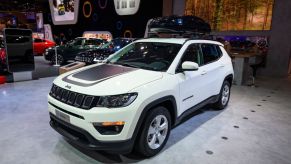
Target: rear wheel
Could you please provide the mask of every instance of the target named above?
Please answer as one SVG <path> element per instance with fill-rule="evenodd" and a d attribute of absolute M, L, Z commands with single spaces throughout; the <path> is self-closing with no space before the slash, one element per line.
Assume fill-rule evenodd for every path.
<path fill-rule="evenodd" d="M 153 109 L 152 109 L 149 114 L 145 119 L 145 121 L 141 129 L 140 135 L 138 136 L 136 145 L 135 146 L 135 150 L 142 155 L 146 157 L 151 157 L 157 154 L 162 150 L 166 143 L 168 139 L 170 133 L 171 127 L 171 119 L 169 111 L 164 107 L 158 107 Z"/>
<path fill-rule="evenodd" d="M 230 97 L 230 89 L 231 87 L 229 82 L 228 81 L 224 81 L 224 83 L 223 84 L 220 92 L 218 101 L 215 104 L 214 102 L 214 107 L 219 110 L 221 110 L 225 108 L 228 104 Z"/>

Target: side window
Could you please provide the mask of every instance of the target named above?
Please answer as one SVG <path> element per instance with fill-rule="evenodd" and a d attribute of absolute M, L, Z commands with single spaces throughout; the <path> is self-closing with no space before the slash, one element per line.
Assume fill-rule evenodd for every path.
<path fill-rule="evenodd" d="M 199 65 L 201 64 L 200 55 L 201 54 L 200 49 L 198 44 L 191 44 L 193 45 L 189 45 L 185 52 L 184 53 L 184 54 L 180 62 L 180 64 L 181 62 L 180 67 L 182 63 L 186 61 L 189 61 L 197 63 Z"/>
<path fill-rule="evenodd" d="M 222 57 L 222 52 L 220 48 L 220 46 L 216 45 L 215 46 L 220 57 L 221 55 Z"/>
<path fill-rule="evenodd" d="M 84 40 L 81 39 L 79 39 L 74 42 L 74 46 L 78 46 L 82 45 L 82 41 Z"/>
<path fill-rule="evenodd" d="M 95 45 L 96 44 L 95 40 L 91 39 L 87 39 L 89 40 L 85 40 L 85 44 L 83 45 Z"/>
<path fill-rule="evenodd" d="M 201 44 L 201 48 L 203 55 L 204 64 L 210 63 L 220 58 L 221 54 L 220 48 L 218 51 L 218 49 L 216 49 L 220 47 L 217 47 L 217 45 L 207 44 Z"/>
<path fill-rule="evenodd" d="M 34 42 L 37 43 L 41 43 L 43 41 L 41 39 L 35 38 L 34 37 Z"/>
<path fill-rule="evenodd" d="M 93 41 L 93 45 L 100 46 L 101 45 L 103 41 L 98 39 L 94 39 Z"/>

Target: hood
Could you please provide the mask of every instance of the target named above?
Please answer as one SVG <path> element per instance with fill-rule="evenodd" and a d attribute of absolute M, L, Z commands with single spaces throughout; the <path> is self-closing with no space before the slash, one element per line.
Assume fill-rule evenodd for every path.
<path fill-rule="evenodd" d="M 80 70 L 75 71 L 60 77 L 56 79 L 54 83 L 59 86 L 68 89 L 75 92 L 82 93 L 90 95 L 102 96 L 103 95 L 113 95 L 127 93 L 133 89 L 151 82 L 157 80 L 161 79 L 163 76 L 161 72 L 152 71 L 135 68 L 127 67 L 118 65 L 104 64 L 98 64 L 96 65 L 90 66 Z"/>

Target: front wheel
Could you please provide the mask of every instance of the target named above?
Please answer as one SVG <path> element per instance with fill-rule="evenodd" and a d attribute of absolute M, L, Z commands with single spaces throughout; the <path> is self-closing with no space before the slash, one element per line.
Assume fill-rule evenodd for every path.
<path fill-rule="evenodd" d="M 223 84 L 220 92 L 218 101 L 215 103 L 214 104 L 214 108 L 215 108 L 219 110 L 221 110 L 225 108 L 228 104 L 230 97 L 230 89 L 231 87 L 229 82 L 228 81 L 224 81 L 224 83 Z"/>
<path fill-rule="evenodd" d="M 51 63 L 55 65 L 55 64 L 59 64 L 60 65 L 64 64 L 64 59 L 62 55 L 58 54 L 57 55 L 57 62 L 56 59 L 55 53 L 53 56 L 52 54 Z"/>
<path fill-rule="evenodd" d="M 151 157 L 157 154 L 162 150 L 166 143 L 168 139 L 170 133 L 171 127 L 171 119 L 169 111 L 164 107 L 159 107 L 152 109 L 149 114 L 145 119 L 144 123 L 141 129 L 141 132 L 137 139 L 137 142 L 135 146 L 135 150 L 145 157 Z"/>

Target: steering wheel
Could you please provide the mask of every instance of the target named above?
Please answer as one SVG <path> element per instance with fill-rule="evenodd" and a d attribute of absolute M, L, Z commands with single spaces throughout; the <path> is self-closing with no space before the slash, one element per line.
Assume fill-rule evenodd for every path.
<path fill-rule="evenodd" d="M 169 64 L 169 62 L 165 61 L 161 61 L 163 60 L 159 61 L 156 61 L 151 63 L 150 65 L 159 67 L 160 69 L 168 66 Z"/>

